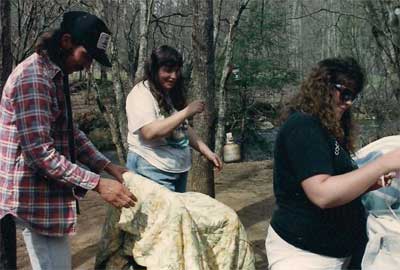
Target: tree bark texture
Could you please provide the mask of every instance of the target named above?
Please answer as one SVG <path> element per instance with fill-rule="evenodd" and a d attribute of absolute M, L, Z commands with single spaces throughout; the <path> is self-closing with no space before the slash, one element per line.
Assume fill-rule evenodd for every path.
<path fill-rule="evenodd" d="M 12 70 L 11 34 L 11 15 L 10 17 L 11 8 L 9 0 L 0 0 L 0 9 L 1 31 L 1 46 L 2 54 L 1 65 L 2 63 L 1 72 L 1 78 L 0 99 L 1 97 L 3 88 L 9 75 Z M 7 215 L 0 220 L 0 269 L 16 269 L 16 228 L 14 220 L 11 215 Z"/>
<path fill-rule="evenodd" d="M 93 85 L 96 90 L 96 98 L 99 110 L 102 112 L 104 118 L 108 124 L 111 134 L 113 143 L 116 148 L 119 161 L 121 165 L 124 165 L 126 160 L 128 146 L 126 138 L 127 136 L 127 123 L 125 105 L 126 96 L 121 81 L 121 66 L 119 60 L 118 40 L 121 29 L 119 24 L 114 24 L 112 29 L 111 50 L 111 61 L 113 65 L 111 69 L 112 88 L 115 100 L 111 105 L 109 101 L 114 99 L 107 99 L 100 91 L 99 86 Z M 114 6 L 110 5 L 111 1 L 109 0 L 97 0 L 96 13 L 107 22 L 113 22 L 121 15 L 120 2 L 116 2 Z M 107 70 L 103 67 L 101 67 L 101 79 L 107 79 L 106 72 Z M 113 10 L 107 10 L 106 7 Z"/>
<path fill-rule="evenodd" d="M 217 97 L 218 104 L 217 123 L 216 133 L 215 140 L 215 152 L 220 156 L 222 156 L 222 146 L 224 142 L 225 128 L 226 101 L 226 85 L 230 72 L 234 46 L 234 37 L 235 31 L 239 23 L 241 15 L 246 8 L 250 0 L 245 0 L 239 7 L 237 13 L 232 16 L 229 22 L 229 30 L 228 34 L 225 39 L 224 62 L 222 70 L 222 74 L 220 80 L 218 88 Z"/>
<path fill-rule="evenodd" d="M 115 103 L 116 101 L 115 108 L 116 108 L 115 113 L 117 120 L 118 125 L 118 130 L 120 134 L 121 135 L 117 137 L 122 141 L 116 143 L 123 146 L 122 157 L 119 157 L 120 160 L 126 161 L 127 151 L 128 153 L 127 132 L 128 134 L 127 122 L 126 111 L 125 106 L 126 96 L 123 89 L 120 76 L 121 70 L 119 63 L 115 63 L 112 69 L 113 84 L 113 88 L 115 95 Z"/>
<path fill-rule="evenodd" d="M 220 29 L 220 25 L 222 9 L 223 4 L 224 0 L 214 0 L 214 6 L 218 8 L 214 8 L 213 16 L 214 22 L 214 27 L 213 25 L 214 31 L 214 48 L 217 48 L 218 38 L 219 40 Z"/>
<path fill-rule="evenodd" d="M 96 91 L 96 99 L 98 107 L 104 118 L 108 124 L 110 128 L 110 131 L 113 143 L 115 145 L 120 165 L 124 165 L 127 154 L 124 147 L 123 141 L 121 137 L 121 133 L 119 131 L 118 117 L 114 112 L 113 107 L 104 103 L 103 103 L 99 89 L 95 82 L 93 86 Z"/>
<path fill-rule="evenodd" d="M 204 112 L 194 117 L 193 124 L 194 129 L 201 139 L 208 145 L 213 145 L 214 123 L 215 110 L 214 109 L 214 64 L 213 19 L 213 0 L 192 0 L 193 16 L 192 48 L 193 52 L 192 88 L 189 91 L 189 100 L 201 99 L 206 101 L 206 108 Z M 189 181 L 188 186 L 189 190 L 205 193 L 211 196 L 215 196 L 213 169 L 211 163 L 198 153 L 193 150 L 192 163 L 192 168 L 189 175 Z"/>
<path fill-rule="evenodd" d="M 387 71 L 389 80 L 396 97 L 399 101 L 400 95 L 400 43 L 399 45 L 400 37 L 400 31 L 398 30 L 400 26 L 400 19 L 398 15 L 394 14 L 394 9 L 399 3 L 399 1 L 393 2 L 378 2 L 367 0 L 364 3 L 367 13 L 369 21 L 372 26 L 372 34 L 379 50 L 381 49 L 382 59 L 385 64 L 385 67 Z"/>
<path fill-rule="evenodd" d="M 140 23 L 139 38 L 138 61 L 138 65 L 135 76 L 135 79 L 140 79 L 144 74 L 144 65 L 147 58 L 148 42 L 148 32 L 151 17 L 153 12 L 154 0 L 140 0 L 139 4 L 140 8 Z"/>
<path fill-rule="evenodd" d="M 3 89 L 7 79 L 12 70 L 13 61 L 11 47 L 11 18 L 10 14 L 11 10 L 10 1 L 8 0 L 1 0 L 0 5 L 0 9 L 1 31 L 1 46 L 2 54 L 1 64 L 2 62 L 1 76 L 0 81 L 1 79 L 0 98 L 2 93 L 2 89 Z"/>

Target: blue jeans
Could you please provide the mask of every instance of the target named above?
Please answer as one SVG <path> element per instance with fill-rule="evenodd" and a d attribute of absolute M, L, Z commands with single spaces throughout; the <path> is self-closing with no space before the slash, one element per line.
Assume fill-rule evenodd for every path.
<path fill-rule="evenodd" d="M 133 152 L 128 152 L 126 167 L 130 170 L 151 180 L 169 189 L 169 190 L 182 193 L 186 191 L 187 178 L 188 174 L 187 172 L 179 173 L 174 173 L 163 171 L 155 167 L 145 160 L 145 159 Z"/>
<path fill-rule="evenodd" d="M 69 240 L 69 236 L 56 237 L 52 237 L 38 234 L 27 228 L 25 228 L 22 233 L 24 239 L 31 263 L 32 269 L 35 270 L 53 270 L 57 269 L 62 270 L 71 270 L 71 257 Z"/>

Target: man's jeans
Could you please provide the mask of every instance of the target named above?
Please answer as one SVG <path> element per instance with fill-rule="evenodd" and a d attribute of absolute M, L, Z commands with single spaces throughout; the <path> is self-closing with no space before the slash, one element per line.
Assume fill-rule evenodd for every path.
<path fill-rule="evenodd" d="M 38 234 L 27 228 L 23 230 L 23 235 L 27 250 L 28 250 L 32 268 L 34 270 L 71 270 L 71 257 L 69 240 L 68 236 L 58 237 L 52 237 Z"/>
<path fill-rule="evenodd" d="M 187 178 L 188 174 L 187 172 L 180 173 L 176 173 L 166 172 L 159 169 L 155 167 L 148 162 L 140 156 L 133 152 L 129 152 L 127 158 L 127 162 L 126 167 L 130 170 L 149 179 L 162 185 L 169 189 L 169 190 L 182 193 L 186 191 Z"/>

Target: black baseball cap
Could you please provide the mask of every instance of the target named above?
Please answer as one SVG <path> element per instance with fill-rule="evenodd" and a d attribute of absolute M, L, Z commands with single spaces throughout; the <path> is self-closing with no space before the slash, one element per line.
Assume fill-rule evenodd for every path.
<path fill-rule="evenodd" d="M 60 25 L 61 31 L 64 31 L 70 34 L 76 43 L 83 46 L 87 50 L 88 54 L 92 56 L 96 61 L 105 66 L 110 67 L 112 66 L 110 61 L 106 54 L 106 49 L 111 36 L 110 37 L 111 33 L 103 21 L 96 16 L 86 12 L 80 11 L 73 11 L 63 14 L 63 20 Z"/>

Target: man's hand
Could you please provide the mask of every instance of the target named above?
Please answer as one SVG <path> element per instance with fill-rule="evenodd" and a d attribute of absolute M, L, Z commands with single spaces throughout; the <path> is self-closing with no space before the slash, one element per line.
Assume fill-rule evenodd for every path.
<path fill-rule="evenodd" d="M 100 196 L 101 196 L 103 200 L 117 208 L 126 207 L 124 208 L 134 207 L 137 199 L 124 185 L 119 182 L 112 179 L 100 178 L 98 185 L 94 189 L 94 191 L 98 192 Z"/>
<path fill-rule="evenodd" d="M 121 183 L 123 183 L 124 180 L 123 179 L 122 174 L 128 171 L 128 169 L 119 165 L 113 164 L 114 163 L 109 163 L 104 169 L 106 172 L 115 178 Z"/>

